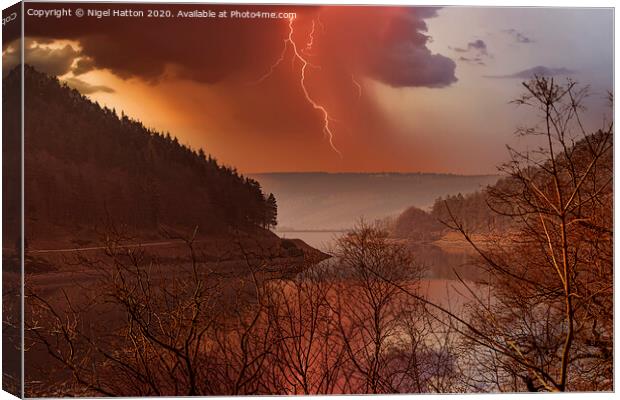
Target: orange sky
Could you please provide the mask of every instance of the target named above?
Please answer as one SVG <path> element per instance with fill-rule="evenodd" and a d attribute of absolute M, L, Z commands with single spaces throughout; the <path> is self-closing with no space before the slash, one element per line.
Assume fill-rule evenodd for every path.
<path fill-rule="evenodd" d="M 505 156 L 503 149 L 524 114 L 507 103 L 520 92 L 520 81 L 507 74 L 545 63 L 551 73 L 588 73 L 587 78 L 603 76 L 599 86 L 604 87 L 610 79 L 611 63 L 604 62 L 604 73 L 588 71 L 589 65 L 579 64 L 575 68 L 559 56 L 546 59 L 550 46 L 561 50 L 563 39 L 544 41 L 539 38 L 544 34 L 553 40 L 553 33 L 544 31 L 544 21 L 558 16 L 543 10 L 518 17 L 520 10 L 449 9 L 390 7 L 334 7 L 238 6 L 239 10 L 254 10 L 297 13 L 290 42 L 289 19 L 213 19 L 45 18 L 26 17 L 27 61 L 43 71 L 57 75 L 92 98 L 142 121 L 149 127 L 169 132 L 194 148 L 201 147 L 224 163 L 236 166 L 241 172 L 294 171 L 409 171 L 471 173 L 492 173 Z M 601 45 L 594 48 L 606 58 L 611 49 L 609 16 L 603 10 L 597 14 L 576 14 L 573 24 L 566 16 L 565 46 L 577 46 L 576 60 L 592 57 L 592 45 L 573 38 L 587 30 L 582 27 L 590 23 Z M 216 11 L 231 11 L 231 6 L 177 5 L 163 6 L 173 13 L 207 7 Z M 127 8 L 126 4 L 87 4 L 89 9 Z M 327 111 L 335 150 L 331 146 L 325 128 L 323 109 Z M 29 3 L 26 8 L 49 9 L 58 6 Z M 5 45 L 3 60 L 11 60 L 11 49 Z M 300 80 L 305 70 L 305 87 L 311 100 L 307 99 Z M 526 30 L 507 24 L 519 19 Z M 523 40 L 536 32 L 539 40 Z M 268 78 L 256 82 L 273 68 Z M 132 4 L 133 10 L 148 7 Z"/>

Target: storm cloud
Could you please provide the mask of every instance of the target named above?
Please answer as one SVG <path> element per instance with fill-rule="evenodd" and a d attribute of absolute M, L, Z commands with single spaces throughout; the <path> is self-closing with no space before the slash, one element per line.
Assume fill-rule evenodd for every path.
<path fill-rule="evenodd" d="M 153 83 L 168 74 L 202 83 L 216 83 L 229 80 L 240 81 L 256 78 L 266 71 L 282 51 L 283 41 L 288 37 L 289 23 L 287 19 L 272 20 L 261 19 L 139 18 L 128 23 L 125 18 L 40 19 L 26 17 L 26 35 L 35 38 L 67 39 L 79 42 L 82 56 L 75 68 L 75 76 L 93 69 L 108 69 L 121 78 L 137 77 Z M 427 46 L 428 38 L 425 19 L 436 17 L 437 8 L 429 7 L 402 8 L 384 7 L 371 7 L 261 6 L 260 11 L 297 12 L 297 17 L 294 22 L 296 35 L 307 35 L 313 22 L 321 20 L 320 43 L 316 48 L 318 60 L 325 68 L 332 66 L 347 74 L 356 73 L 396 87 L 444 87 L 456 81 L 454 61 L 445 56 L 432 53 Z M 46 54 L 40 49 L 33 49 L 32 60 L 39 61 L 45 58 L 49 60 L 48 73 L 59 74 L 67 71 L 69 59 L 78 57 L 67 48 Z M 163 9 L 192 11 L 195 5 L 159 5 Z M 247 10 L 247 6 L 210 6 L 213 11 Z M 135 4 L 131 8 L 147 10 L 150 6 Z M 108 8 L 108 5 L 89 4 L 89 8 Z M 36 8 L 55 7 L 41 4 Z"/>
<path fill-rule="evenodd" d="M 396 136 L 384 134 L 392 128 L 385 112 L 370 94 L 375 87 L 407 88 L 443 88 L 456 82 L 456 64 L 451 58 L 432 52 L 427 45 L 431 41 L 426 20 L 438 16 L 438 8 L 430 7 L 201 5 L 163 4 L 157 8 L 175 15 L 180 11 L 210 10 L 215 12 L 250 11 L 296 14 L 295 18 L 225 18 L 98 18 L 87 15 L 81 18 L 38 18 L 28 15 L 25 20 L 25 36 L 57 51 L 57 68 L 45 68 L 49 74 L 71 72 L 62 77 L 67 84 L 104 102 L 117 101 L 115 107 L 145 119 L 159 129 L 168 129 L 164 121 L 175 121 L 172 125 L 185 140 L 199 146 L 206 144 L 224 160 L 252 159 L 256 163 L 256 152 L 239 153 L 238 146 L 226 147 L 233 139 L 269 147 L 281 163 L 292 145 L 303 143 L 304 150 L 317 154 L 313 162 L 340 163 L 342 159 L 325 143 L 325 118 L 309 100 L 310 96 L 329 112 L 334 146 L 348 148 L 346 157 L 359 160 L 380 159 L 392 162 L 395 152 L 403 151 Z M 88 3 L 87 10 L 123 9 L 125 5 Z M 132 11 L 142 10 L 145 16 L 152 5 L 131 4 Z M 55 4 L 27 3 L 26 8 L 55 8 Z"/>

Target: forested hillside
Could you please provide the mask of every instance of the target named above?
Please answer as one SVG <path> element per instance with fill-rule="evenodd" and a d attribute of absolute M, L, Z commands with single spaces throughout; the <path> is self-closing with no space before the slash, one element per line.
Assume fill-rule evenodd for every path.
<path fill-rule="evenodd" d="M 511 228 L 519 212 L 508 207 L 510 196 L 516 196 L 526 183 L 511 176 L 500 179 L 495 183 L 475 192 L 438 197 L 429 212 L 414 206 L 410 207 L 398 216 L 392 224 L 392 232 L 394 236 L 416 240 L 436 240 L 450 229 L 445 225 L 457 221 L 467 231 L 471 233 L 487 233 L 492 230 L 501 232 Z M 589 165 L 580 165 L 590 161 L 582 154 L 587 154 L 589 148 L 601 140 L 602 133 L 598 132 L 587 136 L 566 150 L 572 157 L 571 161 L 585 170 Z M 612 156 L 609 151 L 602 162 L 607 168 L 600 168 L 595 173 L 611 180 Z M 542 180 L 539 187 L 546 187 L 554 183 Z M 538 168 L 538 172 L 543 172 L 549 165 L 543 164 Z M 532 176 L 538 176 L 537 169 L 532 169 Z"/>
<path fill-rule="evenodd" d="M 392 231 L 395 236 L 401 238 L 408 238 L 414 240 L 436 240 L 449 229 L 445 224 L 451 222 L 453 217 L 459 221 L 468 231 L 476 233 L 486 232 L 492 229 L 503 229 L 507 227 L 508 220 L 493 212 L 488 203 L 488 187 L 475 192 L 463 194 L 449 195 L 437 198 L 434 202 L 432 208 L 428 211 L 412 206 L 399 215 L 393 222 Z"/>
<path fill-rule="evenodd" d="M 25 72 L 25 182 L 27 223 L 36 221 L 36 230 L 30 230 L 31 234 L 51 233 L 54 226 L 77 227 L 93 226 L 104 220 L 111 220 L 137 229 L 150 230 L 162 225 L 177 227 L 200 227 L 201 232 L 238 228 L 265 227 L 275 222 L 275 198 L 268 201 L 258 182 L 240 175 L 234 168 L 222 166 L 211 156 L 181 144 L 176 137 L 149 129 L 139 122 L 96 103 L 56 80 L 26 65 Z M 15 69 L 4 79 L 5 93 L 19 93 L 6 89 L 19 84 L 20 69 Z M 4 112 L 19 113 L 19 98 L 5 99 Z"/>

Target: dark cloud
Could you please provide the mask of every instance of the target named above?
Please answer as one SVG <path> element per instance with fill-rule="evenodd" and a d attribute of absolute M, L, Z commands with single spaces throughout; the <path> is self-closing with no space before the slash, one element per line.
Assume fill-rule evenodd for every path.
<path fill-rule="evenodd" d="M 459 57 L 459 61 L 465 62 L 471 64 L 482 65 L 486 65 L 485 60 L 491 57 L 488 51 L 486 43 L 482 39 L 478 39 L 468 43 L 466 47 L 456 47 L 450 48 L 454 51 L 458 53 L 467 54 Z"/>
<path fill-rule="evenodd" d="M 472 64 L 483 65 L 481 66 L 487 65 L 481 57 L 466 57 L 462 56 L 458 58 L 460 59 L 458 60 Z"/>
<path fill-rule="evenodd" d="M 516 42 L 525 44 L 534 43 L 535 41 L 529 37 L 515 29 L 505 29 L 507 30 L 503 30 L 503 32 L 508 34 L 513 37 Z"/>
<path fill-rule="evenodd" d="M 457 64 L 451 59 L 439 54 L 433 54 L 427 47 L 430 37 L 426 34 L 427 30 L 425 19 L 436 15 L 437 8 L 427 7 L 423 8 L 345 7 L 328 7 L 322 12 L 321 17 L 325 27 L 325 35 L 317 46 L 321 63 L 328 65 L 333 69 L 341 68 L 377 80 L 394 87 L 444 87 L 456 82 L 455 70 Z"/>
<path fill-rule="evenodd" d="M 47 47 L 46 45 L 31 39 L 25 39 L 25 62 L 36 67 L 39 70 L 48 74 L 58 76 L 68 73 L 71 69 L 73 63 L 79 55 L 79 51 L 75 50 L 72 46 L 66 45 L 61 48 L 55 48 Z"/>
<path fill-rule="evenodd" d="M 54 76 L 61 76 L 71 72 L 76 76 L 89 72 L 95 68 L 93 60 L 87 57 L 83 57 L 81 51 L 68 44 L 60 48 L 52 46 L 53 40 L 38 37 L 34 38 L 30 37 L 25 39 L 25 59 L 26 63 L 33 66 L 38 70 Z M 21 45 L 18 39 L 4 46 L 3 63 L 3 67 L 6 73 L 19 64 L 20 60 L 18 47 Z"/>
<path fill-rule="evenodd" d="M 486 43 L 482 40 L 480 38 L 476 40 L 468 43 L 466 47 L 465 48 L 461 47 L 456 47 L 452 48 L 454 51 L 462 53 L 471 52 L 471 51 L 478 52 L 482 54 L 487 54 L 487 47 Z"/>
<path fill-rule="evenodd" d="M 74 40 L 79 43 L 81 51 L 73 66 L 74 76 L 93 69 L 105 69 L 122 78 L 157 83 L 157 96 L 182 111 L 195 129 L 188 130 L 184 125 L 180 130 L 183 139 L 201 146 L 207 142 L 222 160 L 257 159 L 256 146 L 215 146 L 233 141 L 237 143 L 253 143 L 293 162 L 300 161 L 291 148 L 314 154 L 326 168 L 338 169 L 341 160 L 326 143 L 323 116 L 304 96 L 304 90 L 329 111 L 335 146 L 346 150 L 346 157 L 363 160 L 393 159 L 395 153 L 404 152 L 398 136 L 386 134 L 392 125 L 387 114 L 378 107 L 374 97 L 366 94 L 366 82 L 371 79 L 393 87 L 445 87 L 456 81 L 454 60 L 429 50 L 426 20 L 437 15 L 437 8 L 403 7 L 356 7 L 169 5 L 161 4 L 158 8 L 191 10 L 209 8 L 214 10 L 255 9 L 299 13 L 293 23 L 293 40 L 312 66 L 307 68 L 303 89 L 300 78 L 302 63 L 295 57 L 291 44 L 286 42 L 289 36 L 290 20 L 188 19 L 178 18 L 164 19 L 88 18 L 36 20 L 28 17 L 26 34 L 30 36 Z M 273 163 L 265 154 L 252 168 L 262 170 Z M 88 3 L 88 8 L 111 8 L 109 4 Z M 118 83 L 116 96 L 123 96 L 124 83 Z M 132 4 L 131 9 L 148 8 L 153 6 Z M 268 78 L 260 80 L 268 71 L 274 71 Z M 313 46 L 308 46 L 313 31 Z M 282 62 L 274 68 L 274 63 L 281 58 Z"/>
<path fill-rule="evenodd" d="M 169 72 L 179 77 L 203 83 L 214 83 L 229 80 L 241 81 L 255 79 L 263 74 L 279 56 L 284 40 L 288 34 L 288 20 L 172 18 L 168 19 L 154 18 L 127 19 L 123 18 L 39 19 L 27 16 L 26 36 L 77 40 L 81 45 L 83 58 L 78 61 L 75 73 L 80 74 L 95 68 L 108 69 L 122 78 L 138 77 L 148 81 L 156 81 Z M 350 7 L 282 6 L 229 6 L 209 5 L 209 9 L 217 11 L 237 9 L 243 11 L 248 9 L 279 12 L 298 12 L 294 28 L 305 36 L 310 28 L 310 22 L 320 14 L 322 25 L 321 47 L 318 51 L 321 64 L 345 68 L 393 86 L 417 86 L 440 87 L 456 82 L 454 61 L 447 57 L 432 53 L 426 46 L 429 39 L 425 19 L 435 17 L 438 9 L 433 7 Z M 190 11 L 196 9 L 196 5 L 160 5 L 175 12 L 179 10 Z M 110 5 L 88 4 L 89 9 L 108 9 Z M 131 8 L 146 10 L 153 7 L 134 3 Z M 37 3 L 36 8 L 55 7 Z"/>
<path fill-rule="evenodd" d="M 468 48 L 477 50 L 483 53 L 483 54 L 487 54 L 487 47 L 486 43 L 482 40 L 479 39 L 472 42 L 468 43 Z"/>
<path fill-rule="evenodd" d="M 277 53 L 280 46 L 279 39 L 286 34 L 286 21 L 194 18 L 137 18 L 133 19 L 108 17 L 99 19 L 92 17 L 61 19 L 52 18 L 42 19 L 26 17 L 26 36 L 75 40 L 79 42 L 89 68 L 108 69 L 123 78 L 138 77 L 148 81 L 154 81 L 162 77 L 167 67 L 174 66 L 177 76 L 205 83 L 217 82 L 238 74 L 251 67 L 258 69 L 266 66 L 267 61 Z M 194 5 L 179 5 L 158 5 L 159 9 L 192 11 L 198 8 Z M 124 9 L 124 5 L 119 4 L 111 8 L 109 4 L 88 4 L 88 10 Z M 132 4 L 132 10 L 141 10 L 145 13 L 153 6 L 140 4 Z M 219 6 L 208 6 L 215 10 L 245 9 L 245 7 Z M 282 7 L 264 7 L 272 11 L 291 11 Z M 53 8 L 57 6 L 48 4 L 36 4 L 37 8 Z M 78 68 L 78 72 L 83 72 L 84 68 Z"/>
<path fill-rule="evenodd" d="M 574 73 L 574 71 L 563 67 L 559 68 L 553 68 L 542 66 L 538 66 L 531 68 L 506 75 L 501 75 L 485 76 L 488 78 L 509 78 L 522 79 L 530 79 L 536 76 L 544 76 L 548 77 L 557 76 L 569 75 Z"/>
<path fill-rule="evenodd" d="M 387 50 L 382 62 L 377 62 L 371 66 L 371 76 L 380 80 L 394 87 L 401 87 L 405 86 L 414 87 L 418 86 L 429 87 L 445 87 L 457 81 L 455 74 L 456 64 L 452 59 L 438 54 L 433 54 L 425 48 L 411 49 L 402 52 L 397 48 L 392 51 Z"/>
<path fill-rule="evenodd" d="M 93 85 L 83 81 L 78 78 L 71 77 L 65 80 L 68 86 L 73 88 L 86 95 L 98 92 L 111 93 L 115 93 L 114 89 L 111 88 L 104 85 Z"/>
<path fill-rule="evenodd" d="M 95 63 L 93 59 L 88 57 L 83 57 L 79 59 L 78 59 L 76 64 L 72 71 L 75 76 L 78 76 L 86 73 L 95 69 Z"/>

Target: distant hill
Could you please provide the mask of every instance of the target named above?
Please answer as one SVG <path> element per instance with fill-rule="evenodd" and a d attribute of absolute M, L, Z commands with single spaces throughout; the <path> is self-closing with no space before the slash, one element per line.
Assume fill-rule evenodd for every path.
<path fill-rule="evenodd" d="M 25 66 L 25 206 L 27 221 L 27 240 L 52 237 L 59 232 L 77 232 L 78 228 L 91 227 L 108 220 L 144 231 L 153 231 L 161 225 L 190 229 L 197 225 L 203 233 L 237 228 L 259 232 L 270 220 L 270 207 L 257 181 L 240 175 L 234 168 L 222 166 L 211 156 L 183 145 L 173 136 L 146 128 L 143 124 L 115 111 L 99 105 L 54 78 Z M 4 115 L 19 114 L 19 67 L 8 74 L 3 81 L 6 96 L 3 100 Z M 5 153 L 6 165 L 18 155 Z M 7 210 L 14 210 L 14 205 L 5 205 Z"/>
<path fill-rule="evenodd" d="M 278 213 L 279 229 L 304 229 L 321 230 L 350 228 L 362 217 L 369 221 L 398 215 L 411 205 L 427 209 L 432 206 L 436 198 L 452 194 L 473 192 L 497 181 L 499 177 L 494 175 L 464 176 L 448 174 L 408 173 L 266 173 L 250 175 L 254 179 L 258 180 L 264 189 L 275 194 L 278 200 Z"/>
<path fill-rule="evenodd" d="M 523 189 L 523 182 L 511 176 L 505 176 L 491 184 L 474 192 L 453 194 L 437 197 L 430 209 L 422 210 L 412 201 L 411 206 L 394 219 L 391 228 L 392 234 L 396 237 L 417 240 L 436 240 L 450 230 L 443 222 L 452 223 L 453 219 L 459 222 L 465 230 L 471 233 L 487 233 L 491 230 L 500 232 L 513 229 L 518 219 L 505 216 L 516 212 L 499 199 L 518 197 Z M 592 144 L 601 142 L 605 136 L 600 132 L 596 132 L 574 143 L 570 150 L 575 169 L 580 172 L 590 168 L 591 156 L 589 148 Z M 594 170 L 596 174 L 602 176 L 601 181 L 605 179 L 612 179 L 613 158 L 611 148 L 598 162 L 599 169 Z M 531 168 L 533 176 L 541 176 L 548 180 L 543 180 L 537 185 L 541 187 L 553 187 L 554 182 L 549 180 L 541 166 Z M 611 185 L 600 189 L 599 195 L 610 195 Z M 565 159 L 558 157 L 560 162 Z"/>
<path fill-rule="evenodd" d="M 410 207 L 398 216 L 393 222 L 391 228 L 392 233 L 395 237 L 416 240 L 436 240 L 450 230 L 444 223 L 451 223 L 453 215 L 464 227 L 468 232 L 483 233 L 488 232 L 490 228 L 497 229 L 507 229 L 510 222 L 508 218 L 500 217 L 487 206 L 488 196 L 487 189 L 483 188 L 471 193 L 441 196 L 436 199 L 431 209 L 427 211 L 414 206 Z M 505 177 L 496 184 L 500 182 L 507 182 Z"/>

